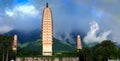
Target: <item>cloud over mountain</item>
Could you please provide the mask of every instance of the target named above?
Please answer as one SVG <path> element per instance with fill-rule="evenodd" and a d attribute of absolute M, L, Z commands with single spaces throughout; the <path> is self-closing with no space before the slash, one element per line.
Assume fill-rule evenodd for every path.
<path fill-rule="evenodd" d="M 97 36 L 97 33 L 99 30 L 100 29 L 98 23 L 94 21 L 90 23 L 91 27 L 90 25 L 90 30 L 88 31 L 86 36 L 84 38 L 84 42 L 88 44 L 91 43 L 97 42 L 98 43 L 102 42 L 103 40 L 107 40 L 108 39 L 108 35 L 112 32 L 110 30 L 108 31 L 103 32 Z"/>
<path fill-rule="evenodd" d="M 8 32 L 12 30 L 13 30 L 13 28 L 9 26 L 5 25 L 1 25 L 3 26 L 0 26 L 0 34 L 3 34 Z"/>

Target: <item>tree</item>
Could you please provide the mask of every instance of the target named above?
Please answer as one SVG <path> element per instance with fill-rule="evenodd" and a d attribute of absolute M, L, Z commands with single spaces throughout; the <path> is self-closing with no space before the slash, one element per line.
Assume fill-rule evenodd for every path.
<path fill-rule="evenodd" d="M 101 52 L 101 49 L 99 48 L 100 44 L 95 45 L 94 47 L 92 47 L 92 54 L 94 55 L 92 57 L 94 61 L 97 61 L 100 60 L 99 57 L 100 57 L 100 52 Z M 101 60 L 101 61 L 103 61 Z"/>
<path fill-rule="evenodd" d="M 91 53 L 91 48 L 89 47 L 85 47 L 83 50 L 84 60 L 86 61 L 90 61 L 90 57 L 92 56 L 90 56 L 92 52 Z"/>
<path fill-rule="evenodd" d="M 120 47 L 118 50 L 118 57 L 120 60 Z"/>
<path fill-rule="evenodd" d="M 113 58 L 110 56 L 116 56 L 117 50 L 115 43 L 114 43 L 110 40 L 104 40 L 102 43 L 96 46 L 95 45 L 95 49 L 97 53 L 97 54 L 103 57 L 103 61 L 108 61 L 108 59 Z"/>
<path fill-rule="evenodd" d="M 4 35 L 0 35 L 0 39 L 1 43 L 0 42 L 2 53 L 2 61 L 4 61 L 4 55 L 6 51 L 6 61 L 8 61 L 8 57 L 9 51 L 12 47 L 13 39 L 13 37 L 9 36 L 4 36 L 6 35 L 2 36 Z"/>
<path fill-rule="evenodd" d="M 2 61 L 4 61 L 4 55 L 5 47 L 3 43 L 3 37 L 4 36 L 0 35 L 0 48 L 2 55 Z"/>
<path fill-rule="evenodd" d="M 7 50 L 6 61 L 8 61 L 9 50 L 12 49 L 13 37 L 9 36 L 4 36 L 3 41 L 4 39 L 4 44 Z"/>
<path fill-rule="evenodd" d="M 79 56 L 79 60 L 82 61 L 84 61 L 84 58 L 82 49 L 78 49 L 76 50 L 77 54 L 75 55 Z"/>

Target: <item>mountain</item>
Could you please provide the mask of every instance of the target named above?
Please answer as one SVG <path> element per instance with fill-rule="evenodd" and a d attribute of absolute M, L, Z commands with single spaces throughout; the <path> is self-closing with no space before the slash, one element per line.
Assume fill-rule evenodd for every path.
<path fill-rule="evenodd" d="M 42 51 L 42 43 L 41 39 L 37 39 L 37 40 L 32 42 L 18 43 L 18 50 L 21 49 L 29 50 Z M 53 38 L 53 52 L 67 51 L 73 51 L 75 48 L 71 45 L 65 42 L 61 42 L 60 40 Z"/>
<path fill-rule="evenodd" d="M 14 34 L 17 34 L 18 38 L 18 42 L 23 43 L 35 41 L 36 39 L 40 39 L 41 37 L 41 30 L 39 29 L 35 29 L 37 30 L 30 31 L 28 32 L 16 30 L 13 30 L 7 33 L 5 33 L 5 35 L 9 35 L 14 36 Z"/>
<path fill-rule="evenodd" d="M 27 32 L 18 30 L 13 30 L 7 33 L 4 34 L 6 35 L 10 35 L 14 36 L 14 34 L 17 34 L 18 36 L 18 42 L 21 43 L 25 44 L 31 42 L 29 43 L 36 41 L 37 39 L 41 39 L 41 30 L 39 29 L 35 29 L 35 30 Z M 63 33 L 64 34 L 59 34 L 59 37 L 62 39 L 57 38 L 56 36 L 56 39 L 59 39 L 60 42 L 65 42 L 75 47 L 76 47 L 76 43 L 77 35 L 80 34 L 81 35 L 81 39 L 82 41 L 85 35 L 84 32 L 79 32 L 81 31 L 72 30 L 74 31 L 71 31 L 69 35 L 71 37 L 67 37 L 67 35 Z M 84 43 L 83 42 L 83 44 L 84 44 Z"/>
<path fill-rule="evenodd" d="M 66 34 L 67 33 L 61 33 L 58 37 L 58 39 L 62 40 L 66 42 L 75 47 L 76 47 L 76 46 L 77 42 L 76 44 L 77 38 L 78 33 L 81 37 L 82 44 L 84 47 L 85 43 L 83 42 L 83 38 L 87 35 L 85 33 L 78 30 L 74 30 L 72 31 L 71 32 Z"/>

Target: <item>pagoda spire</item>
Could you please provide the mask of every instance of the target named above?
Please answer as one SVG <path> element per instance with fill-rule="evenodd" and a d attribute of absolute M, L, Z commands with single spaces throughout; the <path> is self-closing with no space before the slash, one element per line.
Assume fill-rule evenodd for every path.
<path fill-rule="evenodd" d="M 46 3 L 46 7 L 48 7 L 48 3 Z"/>

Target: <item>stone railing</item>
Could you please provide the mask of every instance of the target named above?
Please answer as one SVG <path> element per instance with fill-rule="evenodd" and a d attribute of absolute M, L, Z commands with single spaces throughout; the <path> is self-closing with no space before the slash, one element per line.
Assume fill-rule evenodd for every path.
<path fill-rule="evenodd" d="M 17 61 L 79 61 L 79 57 L 64 57 L 60 58 L 56 57 L 55 58 L 51 57 L 23 57 L 25 58 L 21 57 L 17 57 L 16 60 Z"/>

